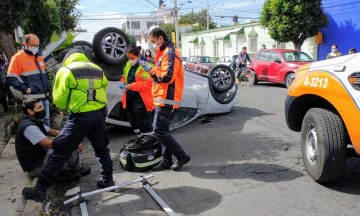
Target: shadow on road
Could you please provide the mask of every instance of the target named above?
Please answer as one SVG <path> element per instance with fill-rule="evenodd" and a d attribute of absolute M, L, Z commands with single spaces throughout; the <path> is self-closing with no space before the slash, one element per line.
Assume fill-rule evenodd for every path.
<path fill-rule="evenodd" d="M 91 198 L 88 202 L 89 213 L 92 215 L 96 215 L 96 213 L 101 213 L 100 215 L 119 215 L 166 215 L 166 214 L 151 196 L 142 188 L 124 188 L 111 193 L 106 193 L 102 196 L 98 196 Z M 179 187 L 161 189 L 154 189 L 157 194 L 165 201 L 174 212 L 185 215 L 197 215 L 216 207 L 221 203 L 222 198 L 220 194 L 212 190 L 195 187 L 185 186 Z M 99 205 L 101 205 L 101 210 L 99 209 Z"/>
<path fill-rule="evenodd" d="M 216 165 L 211 166 L 193 167 L 190 172 L 193 176 L 206 179 L 250 179 L 258 181 L 267 182 L 277 182 L 288 181 L 293 180 L 304 175 L 302 173 L 291 169 L 291 168 L 276 164 L 252 163 L 244 163 L 242 164 Z"/>
<path fill-rule="evenodd" d="M 270 88 L 271 87 L 275 87 L 286 88 L 285 85 L 279 83 L 263 82 L 259 82 L 259 83 L 253 86 L 253 87 L 260 86 L 258 87 L 262 86 L 260 87 L 266 87 Z"/>
<path fill-rule="evenodd" d="M 344 193 L 351 194 L 360 195 L 360 158 L 354 158 L 352 157 L 347 159 L 347 162 L 343 178 L 342 178 L 335 182 L 326 184 L 322 184 L 326 187 L 330 189 Z"/>

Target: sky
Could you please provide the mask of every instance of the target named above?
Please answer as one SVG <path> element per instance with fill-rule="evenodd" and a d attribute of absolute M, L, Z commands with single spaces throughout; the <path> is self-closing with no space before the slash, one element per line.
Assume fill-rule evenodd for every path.
<path fill-rule="evenodd" d="M 87 33 L 82 33 L 76 37 L 76 40 L 85 40 L 91 42 L 94 35 L 100 30 L 106 27 L 114 27 L 121 28 L 123 22 L 122 17 L 129 15 L 151 16 L 159 4 L 159 0 L 81 0 L 77 8 L 82 13 L 79 28 L 86 29 Z M 186 0 L 177 0 L 180 15 L 189 13 L 191 11 L 198 11 L 205 8 L 209 5 L 209 14 L 213 21 L 220 25 L 230 24 L 232 20 L 232 16 L 237 15 L 239 18 L 239 22 L 244 22 L 248 20 L 252 20 L 258 18 L 265 0 L 191 0 L 191 3 Z M 163 0 L 167 7 L 174 7 L 174 3 L 173 0 Z"/>

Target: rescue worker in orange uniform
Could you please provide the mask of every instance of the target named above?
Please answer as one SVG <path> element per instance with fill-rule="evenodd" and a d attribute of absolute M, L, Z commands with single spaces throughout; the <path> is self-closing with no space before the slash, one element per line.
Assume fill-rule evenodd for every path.
<path fill-rule="evenodd" d="M 123 107 L 127 112 L 128 119 L 133 130 L 137 136 L 145 135 L 149 135 L 153 134 L 152 122 L 151 117 L 151 113 L 154 109 L 153 97 L 151 92 L 152 84 L 153 79 L 151 77 L 142 67 L 138 62 L 140 58 L 140 48 L 136 46 L 132 45 L 127 49 L 127 56 L 129 60 L 126 64 L 124 68 L 124 72 L 120 82 L 125 84 L 125 91 L 122 97 L 122 101 Z"/>
<path fill-rule="evenodd" d="M 39 39 L 34 33 L 25 35 L 24 49 L 15 54 L 11 59 L 6 78 L 7 85 L 12 86 L 17 90 L 23 92 L 23 98 L 31 98 L 38 99 L 42 104 L 46 112 L 46 116 L 43 120 L 44 125 L 50 127 L 49 98 L 50 88 L 47 75 L 45 70 L 46 66 L 43 58 L 41 52 L 39 52 Z"/>
<path fill-rule="evenodd" d="M 190 161 L 190 157 L 186 154 L 180 145 L 171 135 L 169 131 L 169 126 L 174 110 L 175 109 L 179 108 L 182 98 L 184 83 L 184 73 L 182 65 L 181 55 L 174 45 L 169 39 L 166 33 L 161 28 L 154 28 L 149 35 L 150 41 L 157 46 L 155 63 L 155 67 L 151 70 L 149 66 L 144 66 L 144 70 L 149 70 L 154 81 L 153 83 L 152 92 L 154 98 L 155 110 L 155 114 L 153 123 L 154 133 L 162 144 L 163 152 L 163 159 L 157 166 L 153 167 L 153 171 L 159 171 L 167 169 L 171 169 L 174 171 L 179 171 L 186 164 Z M 176 159 L 174 164 L 172 160 L 172 155 L 174 155 Z"/>

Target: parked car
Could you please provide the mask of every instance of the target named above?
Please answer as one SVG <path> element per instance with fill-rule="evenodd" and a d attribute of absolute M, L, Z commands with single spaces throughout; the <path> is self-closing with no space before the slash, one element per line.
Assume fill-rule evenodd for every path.
<path fill-rule="evenodd" d="M 188 59 L 187 57 L 181 57 L 182 59 L 182 64 L 185 69 L 185 65 Z"/>
<path fill-rule="evenodd" d="M 232 69 L 234 70 L 235 68 L 235 63 L 238 56 L 239 55 L 234 55 L 230 56 L 222 56 L 218 59 L 217 64 L 223 64 L 228 66 Z"/>
<path fill-rule="evenodd" d="M 252 59 L 252 63 L 248 67 L 250 71 L 249 75 L 253 76 L 254 84 L 257 84 L 258 81 L 266 81 L 284 84 L 287 88 L 289 87 L 297 69 L 302 65 L 310 63 L 314 61 L 309 55 L 303 52 L 297 50 L 283 49 L 263 49 L 265 50 L 260 50 L 254 55 Z"/>
<path fill-rule="evenodd" d="M 231 89 L 235 82 L 235 78 L 234 74 L 232 70 L 229 66 L 223 65 L 217 65 L 216 63 L 211 57 L 207 56 L 191 56 L 188 60 L 185 65 L 185 69 L 194 72 L 211 75 L 210 76 L 213 82 L 213 87 L 218 91 L 226 91 L 230 89 Z"/>
<path fill-rule="evenodd" d="M 360 54 L 353 54 L 317 62 L 301 66 L 298 70 L 295 78 L 288 91 L 288 95 L 285 104 L 285 115 L 287 124 L 290 129 L 297 132 L 301 131 L 301 144 L 302 156 L 306 170 L 312 179 L 318 182 L 330 182 L 338 180 L 343 175 L 348 157 L 358 157 L 360 154 L 360 135 L 359 131 L 360 119 L 360 76 L 358 64 L 360 60 Z"/>
<path fill-rule="evenodd" d="M 216 64 L 216 62 L 209 56 L 190 56 L 188 60 L 185 65 L 185 69 L 190 70 L 188 71 L 199 72 L 205 74 L 207 74 L 210 68 L 214 67 Z"/>
<path fill-rule="evenodd" d="M 174 129 L 186 125 L 202 115 L 214 114 L 218 114 L 230 112 L 235 103 L 234 99 L 237 91 L 237 87 L 234 83 L 228 82 L 224 72 L 228 70 L 228 67 L 224 65 L 219 65 L 221 66 L 208 71 L 215 76 L 184 70 L 184 82 L 183 99 L 171 122 L 170 129 Z M 127 61 L 125 50 L 130 44 L 127 36 L 119 29 L 110 27 L 101 30 L 95 36 L 92 44 L 85 41 L 82 42 L 78 41 L 69 46 L 69 48 L 74 47 L 81 49 L 90 61 L 100 66 L 104 71 L 109 83 L 107 90 L 108 110 L 109 111 L 106 117 L 106 123 L 111 125 L 130 126 L 127 117 L 126 110 L 123 109 L 121 102 L 123 90 L 119 88 L 119 83 L 122 73 L 122 69 Z M 46 60 L 47 65 L 47 69 L 55 72 L 61 67 L 64 57 L 70 49 L 66 49 L 54 56 L 52 52 L 62 43 L 51 43 Z M 22 99 L 22 93 L 12 88 L 11 90 L 16 97 Z M 219 81 L 218 77 L 219 71 L 222 73 L 222 77 L 224 81 Z M 61 36 L 66 38 L 66 33 Z M 111 47 L 108 43 L 111 42 Z"/>

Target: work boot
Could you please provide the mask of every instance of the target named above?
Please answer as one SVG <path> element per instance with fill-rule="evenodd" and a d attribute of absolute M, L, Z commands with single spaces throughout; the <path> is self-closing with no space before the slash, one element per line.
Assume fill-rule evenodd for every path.
<path fill-rule="evenodd" d="M 81 173 L 77 172 L 73 173 L 65 171 L 66 172 L 62 171 L 57 178 L 57 182 L 61 184 L 62 183 L 69 183 L 79 180 L 81 177 L 82 176 Z"/>
<path fill-rule="evenodd" d="M 190 157 L 188 155 L 186 156 L 182 159 L 176 161 L 171 167 L 171 168 L 173 171 L 177 171 L 181 170 L 182 167 L 190 161 Z"/>
<path fill-rule="evenodd" d="M 108 180 L 100 179 L 101 180 L 97 181 L 97 187 L 101 189 L 114 186 L 115 184 L 113 180 L 112 179 Z"/>
<path fill-rule="evenodd" d="M 152 171 L 161 171 L 166 169 L 170 169 L 172 165 L 172 162 L 167 162 L 169 161 L 162 160 L 160 163 L 152 168 Z"/>
<path fill-rule="evenodd" d="M 37 190 L 36 187 L 25 187 L 22 191 L 22 195 L 26 198 L 24 199 L 29 199 L 33 200 L 37 202 L 41 202 L 45 200 L 46 196 L 46 193 L 42 191 Z"/>

